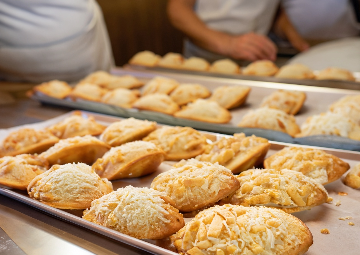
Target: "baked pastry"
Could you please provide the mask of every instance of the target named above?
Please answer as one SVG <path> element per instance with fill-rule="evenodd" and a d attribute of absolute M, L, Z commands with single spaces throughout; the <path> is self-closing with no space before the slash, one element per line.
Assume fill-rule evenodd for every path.
<path fill-rule="evenodd" d="M 347 174 L 344 179 L 344 184 L 352 188 L 356 189 L 360 189 L 360 163 L 359 163 L 353 167 Z"/>
<path fill-rule="evenodd" d="M 38 175 L 46 171 L 49 166 L 46 160 L 35 155 L 22 154 L 17 156 L 7 156 L 0 158 L 0 184 L 9 187 L 22 190 L 26 190 L 30 182 Z"/>
<path fill-rule="evenodd" d="M 90 74 L 80 81 L 81 85 L 83 83 L 87 83 L 94 84 L 99 86 L 104 87 L 111 81 L 112 77 L 112 75 L 105 71 L 97 71 Z"/>
<path fill-rule="evenodd" d="M 210 65 L 205 59 L 197 57 L 191 57 L 189 58 L 184 60 L 183 65 L 182 63 L 181 69 L 189 70 L 194 71 L 208 71 Z"/>
<path fill-rule="evenodd" d="M 133 108 L 136 108 L 142 110 L 147 110 L 159 112 L 171 115 L 180 110 L 179 106 L 168 96 L 169 95 L 156 93 L 154 94 L 150 94 L 142 97 L 133 104 Z"/>
<path fill-rule="evenodd" d="M 117 147 L 113 147 L 93 164 L 92 169 L 101 177 L 109 180 L 113 180 L 125 178 L 134 178 L 146 175 L 155 172 L 157 168 L 164 160 L 165 156 L 165 152 L 154 144 L 150 142 L 140 141 L 133 141 L 135 142 L 130 142 Z"/>
<path fill-rule="evenodd" d="M 52 146 L 60 140 L 48 131 L 44 130 L 37 130 L 30 128 L 24 128 L 16 131 L 11 132 L 3 141 L 0 147 L 0 157 L 7 156 L 13 156 L 21 154 L 27 154 L 40 153 L 46 150 Z"/>
<path fill-rule="evenodd" d="M 92 202 L 91 207 L 83 212 L 83 219 L 98 224 L 139 239 L 162 239 L 174 233 L 184 226 L 184 219 L 177 209 L 173 207 L 173 201 L 163 193 L 147 188 L 136 188 L 128 185 L 127 187 L 118 189 Z"/>
<path fill-rule="evenodd" d="M 115 89 L 119 88 L 132 89 L 142 87 L 144 84 L 145 83 L 141 81 L 135 77 L 131 75 L 116 76 L 112 75 L 114 76 L 111 76 L 111 80 L 106 84 L 102 85 L 104 88 L 109 89 Z"/>
<path fill-rule="evenodd" d="M 234 192 L 240 188 L 239 182 L 230 170 L 218 164 L 214 164 L 207 162 L 201 162 L 194 159 L 189 160 L 182 166 L 174 168 L 162 173 L 155 177 L 151 184 L 151 188 L 166 193 L 174 202 L 177 209 L 184 212 L 190 212 L 213 204 Z"/>
<path fill-rule="evenodd" d="M 241 72 L 239 67 L 238 64 L 233 61 L 229 59 L 221 59 L 212 63 L 209 69 L 210 72 L 220 73 L 227 74 L 238 74 Z"/>
<path fill-rule="evenodd" d="M 250 111 L 245 115 L 243 117 L 238 126 L 241 127 L 258 128 L 269 129 L 286 133 L 293 137 L 300 132 L 300 128 L 296 123 L 296 121 L 293 115 L 290 115 L 280 110 L 267 108 L 268 107 L 264 107 L 254 110 Z"/>
<path fill-rule="evenodd" d="M 94 135 L 94 136 L 99 135 L 105 130 L 106 126 L 102 125 L 96 121 L 93 116 L 89 116 L 86 118 L 83 117 L 80 111 L 75 111 L 72 116 L 69 117 L 58 123 L 46 128 L 46 130 L 50 132 L 55 136 L 61 139 L 64 139 L 77 136 Z"/>
<path fill-rule="evenodd" d="M 360 95 L 349 95 L 343 97 L 339 100 L 334 103 L 330 106 L 330 111 L 348 117 L 353 120 L 353 121 L 359 125 L 360 125 Z"/>
<path fill-rule="evenodd" d="M 222 86 L 217 88 L 213 91 L 212 96 L 208 100 L 215 101 L 222 107 L 226 109 L 231 109 L 239 106 L 245 103 L 246 99 L 249 94 L 251 89 L 250 87 L 242 86 Z"/>
<path fill-rule="evenodd" d="M 30 197 L 50 206 L 61 209 L 85 209 L 90 207 L 92 201 L 105 195 L 113 191 L 112 184 L 106 179 L 101 179 L 88 165 L 81 163 L 76 164 L 54 165 L 47 171 L 35 177 L 30 183 L 27 190 Z"/>
<path fill-rule="evenodd" d="M 204 147 L 206 143 L 206 137 L 199 132 L 189 127 L 174 127 L 164 126 L 154 131 L 142 140 L 151 142 L 162 149 L 166 153 L 165 160 L 175 160 L 188 159 L 196 156 L 204 152 Z"/>
<path fill-rule="evenodd" d="M 192 103 L 190 103 L 186 106 L 182 107 L 182 109 L 174 114 L 174 116 L 182 118 L 213 123 L 228 123 L 232 117 L 230 112 L 226 109 L 222 107 L 215 101 L 210 101 L 202 99 L 198 99 Z"/>
<path fill-rule="evenodd" d="M 324 185 L 333 182 L 338 179 L 350 168 L 349 164 L 345 162 L 339 158 L 333 155 L 327 153 L 321 150 L 299 147 L 286 147 L 279 151 L 265 160 L 264 163 L 264 167 L 268 169 L 273 169 L 277 170 L 286 169 L 297 171 L 302 173 L 307 176 L 312 178 Z"/>
<path fill-rule="evenodd" d="M 125 108 L 131 108 L 133 104 L 139 97 L 138 98 L 138 93 L 135 91 L 123 88 L 120 88 L 109 91 L 102 97 L 101 102 L 109 104 L 114 105 Z"/>
<path fill-rule="evenodd" d="M 96 138 L 89 135 L 85 135 L 87 136 L 79 137 L 80 136 L 65 139 L 60 141 L 46 151 L 40 154 L 40 156 L 48 160 L 51 165 L 58 164 L 75 163 L 80 162 L 85 163 L 90 165 L 95 162 L 98 158 L 102 157 L 110 148 L 110 146 Z"/>
<path fill-rule="evenodd" d="M 132 118 L 128 118 L 120 121 L 119 122 L 115 122 L 108 126 L 105 130 L 100 137 L 100 139 L 111 146 L 118 146 L 123 144 L 129 142 L 140 140 L 156 129 L 156 122 L 153 122 L 145 120 L 140 120 Z"/>
<path fill-rule="evenodd" d="M 305 224 L 299 219 L 292 215 L 277 209 L 262 207 L 246 207 L 228 204 L 223 206 L 218 206 L 212 207 L 201 212 L 181 229 L 175 234 L 171 236 L 171 240 L 177 250 L 180 254 L 203 255 L 216 255 L 221 254 L 225 255 L 236 254 L 271 254 L 275 255 L 296 254 L 304 254 L 313 243 L 312 234 Z"/>
<path fill-rule="evenodd" d="M 161 67 L 170 68 L 179 68 L 182 66 L 184 59 L 182 55 L 178 53 L 175 53 L 169 52 L 161 58 L 157 65 Z"/>
<path fill-rule="evenodd" d="M 355 81 L 355 78 L 352 73 L 347 70 L 339 68 L 331 67 L 320 71 L 319 72 L 316 76 L 316 79 L 319 80 L 338 80 L 351 81 Z"/>
<path fill-rule="evenodd" d="M 106 94 L 107 90 L 102 88 L 99 86 L 94 84 L 88 83 L 80 83 L 78 84 L 77 84 L 69 95 L 72 99 L 83 99 L 92 101 L 96 101 L 100 102 L 102 97 Z"/>
<path fill-rule="evenodd" d="M 299 172 L 286 169 L 280 169 L 276 170 L 272 169 L 253 169 L 242 172 L 237 178 L 240 183 L 240 188 L 234 193 L 220 202 L 223 203 L 228 203 L 236 205 L 251 206 L 264 206 L 277 208 L 289 213 L 291 213 L 311 209 L 311 208 L 327 202 L 328 194 L 324 187 L 317 181 Z"/>
<path fill-rule="evenodd" d="M 253 136 L 246 137 L 244 133 L 240 133 L 230 137 L 224 137 L 217 141 L 211 144 L 206 145 L 204 153 L 196 157 L 197 160 L 209 162 L 214 163 L 218 163 L 224 166 L 236 174 L 258 165 L 262 164 L 265 157 L 270 147 L 270 144 L 267 139 L 259 137 Z"/>
<path fill-rule="evenodd" d="M 338 136 L 345 137 L 356 140 L 360 140 L 360 126 L 348 117 L 345 116 L 339 113 L 327 112 L 319 115 L 315 115 L 308 118 L 305 123 L 302 124 L 301 129 L 301 133 L 296 136 L 300 137 L 316 135 L 334 135 Z"/>
<path fill-rule="evenodd" d="M 210 97 L 211 93 L 206 87 L 199 84 L 195 84 L 185 83 L 177 87 L 170 95 L 170 96 L 173 100 L 173 101 L 179 105 L 183 105 L 193 101 L 200 98 L 205 98 Z"/>
<path fill-rule="evenodd" d="M 149 82 L 146 83 L 142 91 L 142 96 L 143 96 L 156 93 L 166 94 L 170 94 L 175 88 L 179 86 L 179 83 L 175 80 L 159 76 L 152 78 Z"/>
<path fill-rule="evenodd" d="M 253 62 L 243 69 L 243 74 L 246 75 L 265 76 L 272 76 L 276 74 L 279 70 L 279 69 L 272 61 L 266 60 L 260 60 Z"/>
<path fill-rule="evenodd" d="M 269 108 L 281 110 L 288 114 L 290 114 L 294 115 L 299 112 L 299 111 L 304 103 L 306 98 L 306 93 L 298 91 L 293 91 L 279 90 L 272 93 L 268 96 L 264 98 L 260 106 L 261 107 L 267 107 Z"/>
<path fill-rule="evenodd" d="M 136 53 L 129 61 L 130 64 L 134 65 L 138 65 L 152 67 L 156 66 L 159 61 L 160 61 L 161 57 L 150 51 L 143 51 Z"/>
<path fill-rule="evenodd" d="M 298 79 L 313 79 L 316 77 L 315 76 L 312 70 L 308 67 L 304 65 L 299 63 L 294 63 L 296 64 L 291 64 L 282 66 L 276 74 L 275 77 L 279 78 Z"/>
<path fill-rule="evenodd" d="M 72 88 L 68 83 L 61 81 L 55 80 L 51 80 L 53 81 L 46 82 L 41 84 L 34 87 L 33 90 L 37 92 L 40 92 L 47 95 L 51 97 L 56 97 L 54 98 L 62 99 L 68 96 L 72 90 Z"/>

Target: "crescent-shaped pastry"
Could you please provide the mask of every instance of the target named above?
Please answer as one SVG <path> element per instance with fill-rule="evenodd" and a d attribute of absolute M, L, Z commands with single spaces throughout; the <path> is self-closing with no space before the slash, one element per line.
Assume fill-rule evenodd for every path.
<path fill-rule="evenodd" d="M 119 88 L 111 91 L 109 91 L 102 97 L 101 101 L 104 103 L 114 105 L 125 108 L 131 108 L 134 102 L 139 98 L 137 93 L 138 92 L 123 88 Z"/>
<path fill-rule="evenodd" d="M 160 61 L 161 57 L 150 51 L 143 51 L 136 53 L 129 61 L 130 64 L 134 65 L 138 65 L 152 67 L 156 66 L 159 61 Z"/>
<path fill-rule="evenodd" d="M 211 72 L 226 74 L 239 74 L 241 71 L 239 65 L 233 61 L 229 59 L 221 59 L 212 63 L 209 69 L 210 73 Z"/>
<path fill-rule="evenodd" d="M 90 74 L 80 81 L 80 83 L 87 83 L 94 84 L 99 86 L 104 87 L 111 81 L 112 77 L 113 76 L 109 73 L 105 71 L 97 71 Z"/>
<path fill-rule="evenodd" d="M 213 92 L 212 96 L 208 100 L 215 101 L 221 106 L 226 109 L 230 109 L 235 108 L 245 103 L 246 99 L 249 94 L 251 89 L 250 87 L 242 86 L 223 86 L 216 88 Z"/>
<path fill-rule="evenodd" d="M 191 57 L 189 58 L 184 60 L 183 65 L 182 63 L 181 69 L 189 70 L 194 71 L 208 71 L 210 65 L 205 59 L 197 57 Z"/>
<path fill-rule="evenodd" d="M 316 76 L 316 79 L 319 80 L 336 80 L 351 81 L 355 81 L 355 78 L 351 72 L 345 69 L 331 67 L 320 71 Z"/>
<path fill-rule="evenodd" d="M 306 94 L 303 92 L 297 91 L 293 91 L 279 90 L 272 93 L 263 99 L 262 103 L 261 103 L 260 107 L 267 107 L 272 109 L 276 109 L 284 111 L 285 113 L 294 115 L 299 112 L 304 103 L 306 98 Z"/>
<path fill-rule="evenodd" d="M 156 93 L 166 94 L 170 94 L 173 90 L 179 86 L 179 84 L 176 80 L 159 76 L 156 76 L 148 82 L 145 85 L 142 91 L 142 96 L 143 96 Z"/>
<path fill-rule="evenodd" d="M 299 63 L 294 63 L 296 64 L 291 64 L 282 66 L 276 74 L 275 77 L 279 78 L 298 79 L 313 79 L 316 77 L 315 76 L 312 70 L 308 67 L 304 65 Z"/>
<path fill-rule="evenodd" d="M 40 92 L 47 95 L 51 97 L 56 97 L 54 98 L 62 99 L 68 96 L 72 90 L 72 88 L 68 83 L 61 81 L 55 80 L 51 80 L 53 81 L 46 82 L 41 84 L 34 87 L 33 90 L 37 92 Z"/>
<path fill-rule="evenodd" d="M 142 97 L 133 104 L 133 108 L 136 108 L 142 110 L 147 110 L 159 112 L 167 114 L 172 115 L 179 110 L 179 106 L 168 96 L 169 95 L 156 93 L 154 94 L 150 94 Z"/>
<path fill-rule="evenodd" d="M 87 100 L 100 102 L 103 96 L 106 94 L 107 90 L 102 88 L 99 86 L 94 84 L 88 83 L 80 83 L 78 84 L 77 84 L 69 95 L 70 98 L 75 99 L 83 99 Z"/>
<path fill-rule="evenodd" d="M 181 67 L 183 63 L 184 59 L 182 55 L 178 53 L 175 53 L 169 52 L 161 58 L 157 65 L 161 67 L 170 68 L 175 68 L 177 69 Z"/>
<path fill-rule="evenodd" d="M 179 105 L 183 105 L 193 101 L 200 98 L 205 98 L 210 97 L 211 93 L 206 87 L 199 84 L 185 83 L 177 87 L 170 95 L 170 96 L 173 100 L 173 101 Z"/>
<path fill-rule="evenodd" d="M 349 95 L 343 97 L 339 100 L 332 104 L 329 108 L 331 112 L 337 113 L 350 118 L 352 120 L 359 125 L 360 125 L 360 95 Z"/>
<path fill-rule="evenodd" d="M 243 70 L 243 74 L 245 75 L 264 76 L 271 76 L 275 75 L 278 71 L 279 69 L 272 61 L 266 60 L 259 60 L 250 64 L 245 68 Z"/>

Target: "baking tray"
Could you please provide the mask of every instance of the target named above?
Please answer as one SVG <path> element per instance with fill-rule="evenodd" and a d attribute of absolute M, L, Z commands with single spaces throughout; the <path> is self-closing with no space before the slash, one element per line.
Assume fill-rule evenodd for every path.
<path fill-rule="evenodd" d="M 302 220 L 308 226 L 312 233 L 314 238 L 314 243 L 310 248 L 308 254 L 312 255 L 317 254 L 344 254 L 344 247 L 346 247 L 346 254 L 357 254 L 360 249 L 360 242 L 358 242 L 358 235 L 360 231 L 360 191 L 351 189 L 343 184 L 340 179 L 325 186 L 329 194 L 335 201 L 331 204 L 324 204 L 316 207 L 308 211 L 294 213 L 294 215 Z M 51 207 L 29 198 L 26 192 L 8 188 L 0 185 L 0 194 L 10 197 L 62 220 L 93 231 L 113 239 L 152 253 L 164 255 L 177 254 L 169 239 L 157 240 L 140 240 L 85 220 L 81 219 L 82 210 L 62 210 Z M 115 190 L 118 188 L 130 185 L 138 187 L 149 187 L 154 177 L 170 168 L 173 162 L 163 162 L 155 173 L 144 177 L 131 179 L 112 181 Z M 33 124 L 0 130 L 0 140 L 2 140 L 11 132 L 21 128 L 28 127 L 39 129 L 43 128 L 58 122 L 73 114 L 71 112 L 53 119 Z M 336 156 L 344 160 L 353 166 L 360 161 L 360 153 L 333 149 L 321 149 Z M 121 118 L 88 112 L 82 111 L 83 116 L 92 116 L 100 123 L 107 125 L 115 121 L 121 120 Z M 267 157 L 287 146 L 295 146 L 293 145 L 276 142 L 271 142 L 271 146 L 269 151 Z M 205 132 L 205 134 L 211 141 L 227 135 Z M 330 235 L 324 235 L 319 232 L 323 228 L 328 228 L 330 231 Z M 337 218 L 349 216 L 353 219 L 346 221 L 342 221 Z M 348 196 L 340 196 L 337 192 L 347 192 Z M 349 221 L 355 222 L 354 226 L 347 225 Z M 340 207 L 334 204 L 339 201 L 341 201 Z M 192 218 L 185 218 L 186 223 Z"/>
<path fill-rule="evenodd" d="M 243 132 L 247 135 L 255 134 L 273 141 L 307 145 L 314 145 L 324 147 L 360 151 L 360 141 L 357 141 L 342 137 L 332 136 L 313 136 L 298 138 L 293 138 L 285 133 L 272 130 L 251 128 L 241 128 L 236 126 L 248 110 L 258 108 L 263 98 L 274 91 L 280 89 L 296 90 L 306 92 L 307 98 L 304 105 L 301 110 L 295 117 L 299 126 L 310 116 L 327 111 L 329 105 L 344 96 L 354 94 L 360 94 L 360 91 L 306 86 L 299 85 L 270 82 L 243 80 L 237 80 L 222 78 L 206 77 L 200 76 L 148 71 L 131 71 L 119 68 L 112 71 L 113 75 L 122 75 L 129 74 L 134 76 L 145 82 L 156 76 L 163 76 L 172 78 L 182 83 L 198 83 L 203 85 L 212 90 L 220 86 L 227 85 L 233 86 L 240 85 L 248 86 L 252 89 L 246 103 L 241 107 L 231 110 L 233 118 L 228 124 L 215 124 L 192 120 L 177 118 L 173 116 L 157 112 L 133 109 L 127 109 L 112 105 L 92 101 L 82 100 L 73 101 L 69 99 L 62 100 L 47 96 L 43 94 L 33 94 L 32 98 L 46 104 L 68 107 L 74 109 L 80 109 L 85 110 L 123 117 L 132 117 L 151 120 L 164 124 L 180 126 L 190 126 L 197 129 L 228 134 L 233 134 L 239 132 Z"/>

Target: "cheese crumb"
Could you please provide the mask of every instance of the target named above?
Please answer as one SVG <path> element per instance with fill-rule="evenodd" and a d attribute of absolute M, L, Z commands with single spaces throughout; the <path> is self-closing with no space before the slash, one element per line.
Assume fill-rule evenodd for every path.
<path fill-rule="evenodd" d="M 344 217 L 340 217 L 339 220 L 341 220 L 345 221 L 346 219 Z"/>
<path fill-rule="evenodd" d="M 341 201 L 339 200 L 338 200 L 335 205 L 338 206 L 342 205 L 341 204 Z"/>
<path fill-rule="evenodd" d="M 349 194 L 345 192 L 338 192 L 338 195 L 343 196 L 347 196 Z"/>
<path fill-rule="evenodd" d="M 326 228 L 322 229 L 321 228 L 321 233 L 324 234 L 330 234 L 330 231 Z"/>
<path fill-rule="evenodd" d="M 344 218 L 348 220 L 351 219 L 353 218 L 350 216 L 347 216 Z"/>
<path fill-rule="evenodd" d="M 352 226 L 356 225 L 352 222 L 347 223 L 351 226 Z"/>

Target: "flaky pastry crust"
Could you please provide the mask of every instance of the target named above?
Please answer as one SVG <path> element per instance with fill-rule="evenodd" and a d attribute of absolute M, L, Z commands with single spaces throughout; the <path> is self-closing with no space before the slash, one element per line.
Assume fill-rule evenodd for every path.
<path fill-rule="evenodd" d="M 133 104 L 133 108 L 136 108 L 142 110 L 147 110 L 159 112 L 167 114 L 172 115 L 179 110 L 179 106 L 168 96 L 169 95 L 156 93 L 154 94 L 150 94 L 142 97 Z"/>
<path fill-rule="evenodd" d="M 101 101 L 104 103 L 114 105 L 125 108 L 131 108 L 135 101 L 138 100 L 138 92 L 123 88 L 119 88 L 111 91 L 109 91 L 102 97 Z"/>
<path fill-rule="evenodd" d="M 351 72 L 345 69 L 338 68 L 332 67 L 330 67 L 320 71 L 316 76 L 316 79 L 319 80 L 340 80 L 351 81 L 355 81 L 355 78 Z"/>
<path fill-rule="evenodd" d="M 176 69 L 181 68 L 181 67 L 183 63 L 184 59 L 182 55 L 178 53 L 169 52 L 161 58 L 159 62 L 157 64 L 158 66 L 168 68 L 174 68 Z"/>
<path fill-rule="evenodd" d="M 220 73 L 227 74 L 237 74 L 241 73 L 241 71 L 239 65 L 233 61 L 229 59 L 219 59 L 221 60 L 214 61 L 211 65 L 209 69 L 210 72 Z"/>
<path fill-rule="evenodd" d="M 206 87 L 199 84 L 185 83 L 177 87 L 170 95 L 170 96 L 173 100 L 173 101 L 179 105 L 183 105 L 193 101 L 200 98 L 205 98 L 210 97 L 211 93 Z"/>
<path fill-rule="evenodd" d="M 129 62 L 130 64 L 137 65 L 153 67 L 157 65 L 158 62 L 160 61 L 161 57 L 150 51 L 142 51 L 137 53 L 129 60 Z"/>
<path fill-rule="evenodd" d="M 179 86 L 179 84 L 176 80 L 164 77 L 158 76 L 156 76 L 148 82 L 145 85 L 142 91 L 142 96 L 143 96 L 156 93 L 165 94 L 169 95 L 173 90 Z"/>
<path fill-rule="evenodd" d="M 230 109 L 235 108 L 243 104 L 246 100 L 249 94 L 251 89 L 250 87 L 240 86 L 223 86 L 216 88 L 213 92 L 212 96 L 208 100 L 215 101 L 221 106 L 226 109 Z"/>
<path fill-rule="evenodd" d="M 78 84 L 77 84 L 69 95 L 70 98 L 75 99 L 83 99 L 87 100 L 100 102 L 102 97 L 106 94 L 107 90 L 102 88 L 99 86 L 94 84 L 88 83 L 80 83 Z"/>
<path fill-rule="evenodd" d="M 72 87 L 67 83 L 62 81 L 56 80 L 51 80 L 53 81 L 46 82 L 36 86 L 33 89 L 34 91 L 43 93 L 51 97 L 62 99 L 68 96 L 72 90 Z"/>
<path fill-rule="evenodd" d="M 293 91 L 279 90 L 272 93 L 268 96 L 264 98 L 260 106 L 261 107 L 267 107 L 269 108 L 281 110 L 288 114 L 290 114 L 294 115 L 299 112 L 306 99 L 306 94 L 303 92 L 297 91 Z"/>
<path fill-rule="evenodd" d="M 291 64 L 282 66 L 276 74 L 275 77 L 279 78 L 298 79 L 313 79 L 316 77 L 315 76 L 312 70 L 308 67 L 302 64 L 296 63 L 295 64 Z"/>
<path fill-rule="evenodd" d="M 250 64 L 245 68 L 243 70 L 243 74 L 246 75 L 265 76 L 271 76 L 275 75 L 278 71 L 279 69 L 272 61 L 266 60 L 259 60 Z"/>
<path fill-rule="evenodd" d="M 191 57 L 189 58 L 184 60 L 183 65 L 182 63 L 181 69 L 189 70 L 194 71 L 208 71 L 210 65 L 205 59 L 197 57 Z"/>

